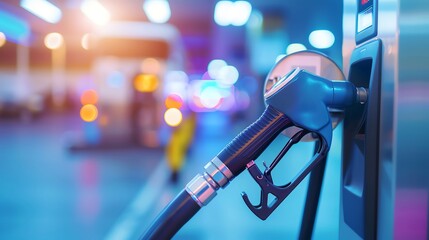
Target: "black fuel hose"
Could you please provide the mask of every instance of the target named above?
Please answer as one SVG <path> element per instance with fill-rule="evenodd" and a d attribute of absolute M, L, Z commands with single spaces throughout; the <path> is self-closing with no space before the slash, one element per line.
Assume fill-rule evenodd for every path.
<path fill-rule="evenodd" d="M 192 198 L 186 190 L 182 190 L 170 204 L 163 210 L 152 224 L 150 228 L 139 238 L 145 240 L 153 239 L 159 240 L 170 239 L 174 236 L 179 229 L 200 210 L 200 206 Z"/>
<path fill-rule="evenodd" d="M 140 239 L 149 240 L 170 239 L 182 226 L 194 216 L 202 206 L 206 205 L 215 194 L 217 189 L 225 187 L 228 182 L 234 177 L 238 175 L 246 168 L 246 164 L 257 158 L 282 130 L 291 125 L 291 121 L 281 112 L 269 105 L 260 117 L 237 136 L 214 158 L 217 160 L 213 160 L 206 165 L 206 173 L 204 175 L 198 175 L 188 185 L 161 213 L 142 237 Z M 225 166 L 230 174 L 220 171 L 224 168 L 221 165 Z M 218 176 L 222 176 L 222 180 L 219 180 Z"/>

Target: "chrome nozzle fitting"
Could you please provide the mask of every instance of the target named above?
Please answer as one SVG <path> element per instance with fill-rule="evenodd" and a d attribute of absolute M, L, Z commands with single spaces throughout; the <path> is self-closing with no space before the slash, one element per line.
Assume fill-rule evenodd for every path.
<path fill-rule="evenodd" d="M 220 188 L 225 188 L 228 184 L 234 177 L 232 173 L 228 168 L 220 159 L 216 157 L 206 164 L 205 168 L 205 172 L 202 174 L 198 174 L 187 184 L 185 189 L 190 195 L 197 203 L 201 207 L 207 205 L 216 195 L 216 191 Z"/>
<path fill-rule="evenodd" d="M 357 99 L 355 100 L 361 104 L 365 104 L 367 102 L 368 98 L 368 91 L 367 89 L 362 87 L 358 87 L 357 89 L 356 87 L 356 97 Z"/>

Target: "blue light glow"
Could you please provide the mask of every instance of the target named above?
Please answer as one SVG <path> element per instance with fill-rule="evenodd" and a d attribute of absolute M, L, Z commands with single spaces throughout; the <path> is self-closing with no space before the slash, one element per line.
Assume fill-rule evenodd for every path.
<path fill-rule="evenodd" d="M 197 112 L 222 111 L 227 111 L 231 110 L 235 107 L 235 103 L 234 86 L 221 86 L 217 80 L 192 80 L 189 85 L 189 99 L 188 103 L 191 110 Z"/>
<path fill-rule="evenodd" d="M 51 3 L 45 0 L 21 0 L 20 4 L 23 8 L 32 13 L 38 17 L 52 24 L 57 23 L 61 20 L 62 16 L 62 13 L 60 9 Z"/>
<path fill-rule="evenodd" d="M 0 31 L 4 33 L 5 34 L 8 41 L 10 41 L 18 43 L 24 43 L 29 39 L 30 35 L 30 29 L 28 23 L 23 20 L 17 16 L 13 15 L 10 13 L 0 10 Z"/>
<path fill-rule="evenodd" d="M 119 71 L 114 71 L 110 73 L 107 78 L 107 84 L 111 87 L 115 88 L 119 88 L 123 86 L 125 83 L 125 77 L 123 73 Z"/>

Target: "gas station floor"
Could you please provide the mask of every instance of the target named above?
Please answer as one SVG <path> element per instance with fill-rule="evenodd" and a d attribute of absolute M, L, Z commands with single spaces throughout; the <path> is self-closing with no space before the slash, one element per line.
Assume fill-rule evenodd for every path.
<path fill-rule="evenodd" d="M 134 147 L 109 150 L 68 151 L 65 141 L 67 133 L 81 130 L 80 120 L 70 116 L 56 114 L 43 116 L 31 122 L 22 122 L 15 119 L 0 119 L 0 239 L 136 239 L 149 225 L 166 204 L 198 173 L 202 172 L 204 165 L 222 149 L 228 142 L 246 126 L 242 123 L 211 126 L 203 125 L 198 130 L 176 185 L 170 181 L 170 172 L 167 166 L 164 152 L 160 149 L 147 149 Z M 219 191 L 217 196 L 180 230 L 173 239 L 232 239 L 297 239 L 300 225 L 307 186 L 307 178 L 297 188 L 266 221 L 260 221 L 244 204 L 240 192 L 245 191 L 249 196 L 251 201 L 256 204 L 259 197 L 259 187 L 246 171 L 233 180 L 226 188 Z M 321 199 L 314 235 L 314 239 L 337 239 L 339 211 L 339 185 L 340 157 L 339 136 L 341 130 L 336 130 L 326 170 Z M 311 156 L 313 149 L 313 143 L 299 143 L 280 163 L 273 173 L 280 185 L 285 183 L 293 177 Z M 280 136 L 260 158 L 268 163 L 272 161 L 287 139 Z M 258 160 L 257 164 L 261 167 L 262 161 Z"/>

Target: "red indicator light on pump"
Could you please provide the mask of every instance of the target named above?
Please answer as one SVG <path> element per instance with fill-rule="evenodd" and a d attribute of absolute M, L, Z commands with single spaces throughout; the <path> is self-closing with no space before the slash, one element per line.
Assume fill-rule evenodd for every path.
<path fill-rule="evenodd" d="M 361 5 L 363 5 L 367 4 L 370 0 L 361 0 Z"/>

